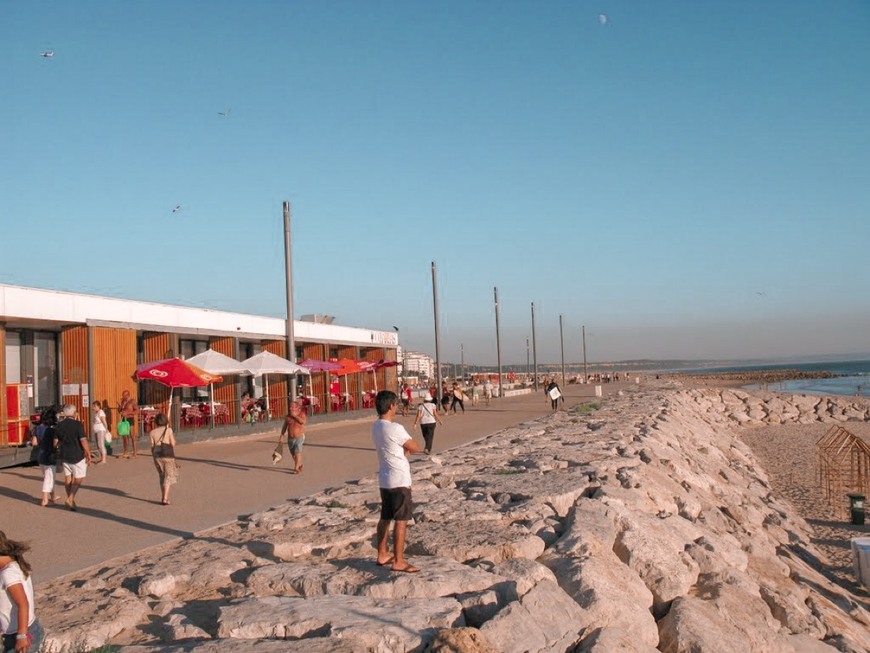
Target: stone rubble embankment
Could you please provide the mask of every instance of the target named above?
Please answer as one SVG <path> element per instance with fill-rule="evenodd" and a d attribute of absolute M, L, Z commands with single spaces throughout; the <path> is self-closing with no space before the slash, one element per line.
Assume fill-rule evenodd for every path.
<path fill-rule="evenodd" d="M 822 554 L 811 544 L 811 530 L 789 505 L 773 496 L 768 479 L 736 432 L 751 424 L 867 419 L 867 412 L 852 401 L 641 385 L 610 399 L 593 412 L 564 411 L 505 430 L 461 448 L 412 462 L 416 508 L 406 553 L 423 571 L 404 575 L 375 565 L 373 543 L 379 500 L 376 475 L 256 514 L 193 539 L 148 549 L 117 564 L 57 579 L 42 588 L 41 616 L 54 650 L 115 644 L 135 653 L 274 651 L 399 653 L 403 651 L 504 652 L 779 652 L 866 651 L 870 633 L 867 596 L 854 596 L 821 572 Z"/>
<path fill-rule="evenodd" d="M 752 384 L 773 384 L 785 381 L 834 378 L 842 375 L 825 370 L 770 369 L 772 370 L 747 370 L 727 372 L 662 374 L 661 377 L 678 381 L 685 381 L 694 386 L 707 384 L 716 385 L 741 386 Z"/>

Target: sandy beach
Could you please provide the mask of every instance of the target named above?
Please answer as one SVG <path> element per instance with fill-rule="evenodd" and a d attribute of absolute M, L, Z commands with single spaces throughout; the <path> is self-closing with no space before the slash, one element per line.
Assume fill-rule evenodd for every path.
<path fill-rule="evenodd" d="M 839 519 L 825 497 L 816 480 L 816 441 L 830 428 L 829 424 L 783 425 L 743 429 L 740 436 L 751 448 L 767 472 L 775 493 L 789 501 L 815 532 L 814 544 L 828 557 L 820 562 L 819 570 L 836 577 L 841 585 L 856 593 L 863 592 L 854 582 L 850 538 L 868 536 L 870 532 L 867 525 L 852 525 L 848 519 Z M 870 444 L 870 423 L 849 422 L 843 425 L 848 431 Z M 842 502 L 848 506 L 848 499 L 844 496 Z"/>
<path fill-rule="evenodd" d="M 835 510 L 831 507 L 817 481 L 817 456 L 816 443 L 830 428 L 832 424 L 816 423 L 812 424 L 791 424 L 744 428 L 739 431 L 741 438 L 753 451 L 769 476 L 774 492 L 792 503 L 798 514 L 806 520 L 816 534 L 813 543 L 825 554 L 826 559 L 818 561 L 818 569 L 851 591 L 860 594 L 864 592 L 855 582 L 850 544 L 850 538 L 868 536 L 870 529 L 867 525 L 852 525 L 848 519 L 838 518 Z M 738 387 L 755 383 L 771 383 L 797 377 L 785 369 L 753 373 L 749 372 L 702 375 L 674 375 L 673 377 L 688 387 Z M 849 422 L 841 425 L 856 436 L 870 443 L 870 422 Z M 817 373 L 811 378 L 828 378 L 827 373 Z M 843 504 L 848 506 L 848 500 L 844 495 Z"/>

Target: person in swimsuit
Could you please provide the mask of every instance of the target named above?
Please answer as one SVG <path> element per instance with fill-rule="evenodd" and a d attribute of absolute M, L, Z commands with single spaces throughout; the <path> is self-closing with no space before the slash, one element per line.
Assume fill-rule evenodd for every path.
<path fill-rule="evenodd" d="M 303 469 L 302 458 L 302 449 L 305 438 L 304 431 L 307 420 L 307 416 L 300 401 L 294 401 L 290 406 L 289 412 L 285 419 L 279 438 L 279 445 L 284 435 L 287 434 L 287 438 L 288 448 L 294 460 L 294 470 L 296 474 L 301 473 Z"/>

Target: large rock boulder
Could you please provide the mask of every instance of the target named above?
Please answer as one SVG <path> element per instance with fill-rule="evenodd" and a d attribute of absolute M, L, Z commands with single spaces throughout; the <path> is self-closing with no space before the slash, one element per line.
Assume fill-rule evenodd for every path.
<path fill-rule="evenodd" d="M 323 596 L 308 598 L 268 597 L 237 600 L 219 610 L 217 637 L 239 639 L 308 639 L 329 638 L 351 643 L 359 650 L 400 653 L 420 649 L 432 640 L 437 629 L 464 626 L 461 607 L 455 599 L 376 599 L 354 596 Z"/>
<path fill-rule="evenodd" d="M 535 653 L 547 651 L 567 651 L 581 639 L 582 633 L 578 625 L 581 621 L 581 608 L 553 581 L 542 581 L 518 601 L 510 604 L 479 629 L 488 641 L 503 653 Z"/>

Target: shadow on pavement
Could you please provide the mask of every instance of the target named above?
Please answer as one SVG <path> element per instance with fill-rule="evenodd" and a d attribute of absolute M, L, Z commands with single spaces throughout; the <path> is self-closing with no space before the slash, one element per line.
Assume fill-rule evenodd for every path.
<path fill-rule="evenodd" d="M 85 505 L 80 505 L 75 513 L 124 524 L 150 532 L 159 532 L 182 538 L 194 537 L 194 533 L 183 531 L 117 515 L 102 510 L 91 508 Z M 0 495 L 28 503 L 38 503 L 38 500 L 28 494 L 6 488 L 0 488 Z M 62 500 L 49 508 L 69 512 L 64 506 Z M 63 486 L 58 488 L 59 496 L 63 497 Z M 159 501 L 140 500 L 145 502 L 159 504 Z M 83 488 L 82 492 L 90 491 L 95 488 Z"/>

